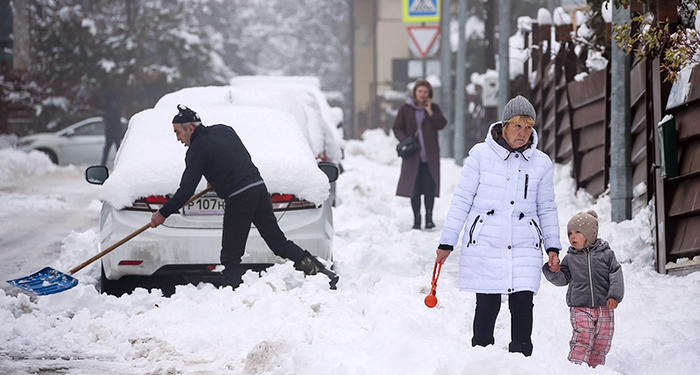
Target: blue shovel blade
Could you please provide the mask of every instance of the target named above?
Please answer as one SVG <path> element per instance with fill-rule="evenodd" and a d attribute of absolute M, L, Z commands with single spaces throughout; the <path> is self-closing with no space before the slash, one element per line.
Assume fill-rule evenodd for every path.
<path fill-rule="evenodd" d="M 48 295 L 58 293 L 72 288 L 78 284 L 78 280 L 70 275 L 65 274 L 50 267 L 47 267 L 31 275 L 25 277 L 6 281 L 10 284 L 33 294 L 38 295 Z"/>

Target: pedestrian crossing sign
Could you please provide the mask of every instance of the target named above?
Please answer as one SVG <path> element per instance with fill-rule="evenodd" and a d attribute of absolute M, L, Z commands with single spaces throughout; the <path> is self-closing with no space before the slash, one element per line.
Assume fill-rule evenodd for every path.
<path fill-rule="evenodd" d="M 403 17 L 403 21 L 407 23 L 418 22 L 440 22 L 440 0 L 402 0 Z"/>

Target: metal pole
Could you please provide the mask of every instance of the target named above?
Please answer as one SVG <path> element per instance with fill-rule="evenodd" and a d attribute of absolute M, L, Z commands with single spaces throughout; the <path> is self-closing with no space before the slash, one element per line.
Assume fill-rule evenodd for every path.
<path fill-rule="evenodd" d="M 466 156 L 465 147 L 464 111 L 465 93 L 465 76 L 466 74 L 465 69 L 466 51 L 465 32 L 466 20 L 467 0 L 459 0 L 458 7 L 459 26 L 458 37 L 458 46 L 456 68 L 456 74 L 455 117 L 454 153 L 455 161 L 458 165 L 462 165 L 463 161 Z"/>
<path fill-rule="evenodd" d="M 451 50 L 449 37 L 450 33 L 451 7 L 451 0 L 442 0 L 441 19 L 441 68 L 442 96 L 440 105 L 446 119 L 451 119 L 452 103 L 451 68 Z M 439 132 L 439 140 L 441 152 L 441 157 L 450 157 L 454 156 L 453 150 L 452 137 L 454 124 L 449 124 Z"/>
<path fill-rule="evenodd" d="M 421 72 L 422 77 L 421 79 L 427 80 L 427 55 L 430 51 L 429 50 L 433 48 L 431 48 L 427 50 L 429 51 L 425 51 L 426 55 L 424 57 L 422 54 L 421 59 L 421 64 L 422 74 Z M 421 23 L 422 28 L 423 27 L 425 27 L 425 23 Z"/>
<path fill-rule="evenodd" d="M 630 134 L 631 120 L 630 77 L 631 62 L 630 57 L 617 47 L 613 41 L 611 57 L 611 138 L 610 153 L 611 157 L 610 180 L 611 210 L 611 219 L 615 222 L 620 222 L 631 218 L 632 184 L 631 151 L 631 138 Z M 629 10 L 621 6 L 613 8 L 613 24 L 631 23 Z"/>
<path fill-rule="evenodd" d="M 500 117 L 504 107 L 510 98 L 510 84 L 509 61 L 509 50 L 510 24 L 511 13 L 510 10 L 510 0 L 499 0 L 498 8 L 499 16 L 498 47 L 499 77 L 499 84 L 498 89 L 499 93 L 498 108 L 498 117 Z"/>

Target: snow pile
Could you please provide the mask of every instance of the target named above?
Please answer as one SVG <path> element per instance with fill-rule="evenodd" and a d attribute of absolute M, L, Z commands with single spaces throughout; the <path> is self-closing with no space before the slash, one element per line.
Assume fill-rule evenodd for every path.
<path fill-rule="evenodd" d="M 46 174 L 57 170 L 57 166 L 53 164 L 45 153 L 37 151 L 32 151 L 28 153 L 11 148 L 4 148 L 0 150 L 0 183 L 10 181 L 15 178 L 19 178 L 29 176 Z"/>
<path fill-rule="evenodd" d="M 179 287 L 171 299 L 142 289 L 120 298 L 100 294 L 94 289 L 100 266 L 96 263 L 77 273 L 80 285 L 63 293 L 36 298 L 0 289 L 0 374 L 48 373 L 79 374 L 270 374 L 526 374 L 621 374 L 650 375 L 673 373 L 680 375 L 696 374 L 700 324 L 694 313 L 700 310 L 700 273 L 679 277 L 656 274 L 651 267 L 650 212 L 645 209 L 632 220 L 617 224 L 610 223 L 608 196 L 595 202 L 584 192 L 575 192 L 570 166 L 555 165 L 555 189 L 562 229 L 574 213 L 592 208 L 600 214 L 600 236 L 610 241 L 624 269 L 626 294 L 615 314 L 616 330 L 607 364 L 595 370 L 566 361 L 571 330 L 565 299 L 566 288 L 558 288 L 544 281 L 534 302 L 533 355 L 527 358 L 506 352 L 510 336 L 510 315 L 505 301 L 495 327 L 495 346 L 471 348 L 474 295 L 457 291 L 458 253 L 451 256 L 443 267 L 437 290 L 438 306 L 429 310 L 425 305 L 440 231 L 411 230 L 412 218 L 409 200 L 394 196 L 401 163 L 394 150 L 397 140 L 379 130 L 364 132 L 362 141 L 348 141 L 345 170 L 336 184 L 344 203 L 335 208 L 334 264 L 341 277 L 337 291 L 330 291 L 325 276 L 304 277 L 288 262 L 274 266 L 260 276 L 249 271 L 244 277 L 244 284 L 234 291 L 209 285 Z M 70 233 L 53 265 L 64 271 L 96 252 L 96 232 Z M 441 197 L 436 200 L 434 219 L 440 229 L 461 171 L 451 158 L 441 160 Z"/>
<path fill-rule="evenodd" d="M 576 32 L 576 36 L 583 38 L 589 38 L 594 33 L 587 27 L 586 23 L 589 18 L 588 12 L 578 10 L 575 12 Z"/>
<path fill-rule="evenodd" d="M 554 11 L 554 25 L 558 26 L 563 25 L 570 25 L 572 24 L 572 20 L 570 15 L 561 7 L 557 7 Z"/>
<path fill-rule="evenodd" d="M 3 149 L 12 147 L 17 144 L 18 139 L 17 135 L 13 134 L 0 134 L 0 149 Z"/>
<path fill-rule="evenodd" d="M 601 4 L 601 13 L 603 18 L 606 23 L 610 23 L 612 22 L 613 14 L 613 4 L 612 6 L 610 0 L 607 0 Z"/>
<path fill-rule="evenodd" d="M 467 41 L 473 36 L 480 38 L 484 38 L 485 32 L 485 25 L 483 19 L 476 15 L 472 15 L 466 20 L 465 27 L 465 41 Z M 455 18 L 450 21 L 450 48 L 453 53 L 457 52 L 459 45 L 459 20 Z"/>
<path fill-rule="evenodd" d="M 511 81 L 524 73 L 524 64 L 529 60 L 530 56 L 529 48 L 525 48 L 525 33 L 532 30 L 532 22 L 535 22 L 529 17 L 519 17 L 517 20 L 517 30 L 515 34 L 509 37 L 509 72 Z"/>
<path fill-rule="evenodd" d="M 608 64 L 608 60 L 602 56 L 602 52 L 588 49 L 588 56 L 586 62 L 586 66 L 590 72 L 594 72 L 606 69 Z"/>
<path fill-rule="evenodd" d="M 537 22 L 541 25 L 551 25 L 553 24 L 552 19 L 552 15 L 547 8 L 539 8 L 537 14 Z"/>
<path fill-rule="evenodd" d="M 479 90 L 477 90 L 477 86 L 480 86 L 482 89 L 486 87 L 487 82 L 494 82 L 498 84 L 499 73 L 496 70 L 488 69 L 485 73 L 481 74 L 475 72 L 470 75 L 470 83 L 468 83 L 466 87 L 466 91 L 469 95 L 473 95 L 479 93 Z"/>

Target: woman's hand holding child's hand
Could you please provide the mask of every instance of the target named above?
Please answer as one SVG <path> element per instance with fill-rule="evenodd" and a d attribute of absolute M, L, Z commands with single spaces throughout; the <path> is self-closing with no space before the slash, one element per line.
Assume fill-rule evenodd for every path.
<path fill-rule="evenodd" d="M 560 272 L 560 261 L 557 253 L 553 251 L 551 251 L 547 254 L 549 254 L 549 259 L 548 263 L 549 269 L 553 272 Z"/>

